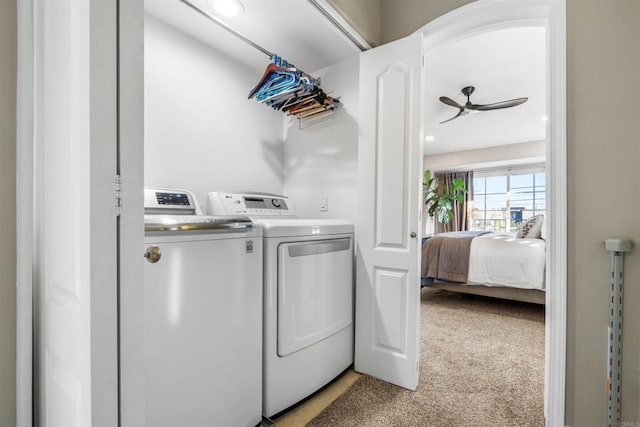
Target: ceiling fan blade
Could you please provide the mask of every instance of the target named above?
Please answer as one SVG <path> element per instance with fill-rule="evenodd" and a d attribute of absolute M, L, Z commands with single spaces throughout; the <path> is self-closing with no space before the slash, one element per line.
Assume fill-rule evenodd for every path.
<path fill-rule="evenodd" d="M 468 110 L 467 112 L 464 108 L 460 108 L 460 111 L 454 117 L 439 123 L 442 124 L 451 121 L 455 119 L 464 115 L 468 114 Z"/>
<path fill-rule="evenodd" d="M 488 111 L 493 110 L 513 107 L 522 104 L 528 100 L 528 97 L 519 98 L 500 102 L 489 104 L 484 105 L 478 104 L 467 104 L 466 108 L 473 110 L 480 111 Z"/>
<path fill-rule="evenodd" d="M 441 101 L 441 102 L 447 105 L 461 109 L 462 109 L 466 108 L 464 106 L 459 104 L 450 98 L 443 96 L 438 99 Z"/>

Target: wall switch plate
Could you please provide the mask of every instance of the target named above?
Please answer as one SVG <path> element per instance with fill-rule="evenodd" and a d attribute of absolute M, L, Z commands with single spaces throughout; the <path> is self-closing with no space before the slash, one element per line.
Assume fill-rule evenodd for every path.
<path fill-rule="evenodd" d="M 321 212 L 325 212 L 328 211 L 328 196 L 324 195 L 326 196 L 322 196 L 320 200 L 320 210 Z"/>

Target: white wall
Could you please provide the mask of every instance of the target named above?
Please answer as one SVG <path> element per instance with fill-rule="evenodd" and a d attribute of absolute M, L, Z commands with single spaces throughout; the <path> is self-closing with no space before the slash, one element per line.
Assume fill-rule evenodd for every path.
<path fill-rule="evenodd" d="M 381 0 L 326 0 L 370 45 L 377 46 L 381 44 Z"/>
<path fill-rule="evenodd" d="M 145 185 L 162 187 L 187 189 L 193 191 L 202 203 L 207 192 L 217 190 L 247 190 L 282 193 L 282 114 L 246 97 L 261 76 L 261 71 L 249 70 L 239 62 L 192 38 L 153 17 L 145 15 Z M 265 66 L 269 63 L 265 56 Z"/>
<path fill-rule="evenodd" d="M 13 426 L 16 421 L 16 226 L 16 192 L 16 51 L 17 47 L 16 8 L 16 0 L 0 1 L 0 196 L 4 202 L 0 206 L 0 280 L 0 426 Z"/>
<path fill-rule="evenodd" d="M 533 141 L 528 142 L 485 148 L 424 156 L 424 168 L 433 171 L 446 171 L 471 170 L 483 168 L 507 166 L 511 165 L 537 163 L 545 162 L 545 141 Z"/>
<path fill-rule="evenodd" d="M 344 105 L 329 119 L 300 130 L 297 119 L 285 120 L 285 146 L 284 193 L 295 201 L 300 218 L 343 218 L 355 223 L 357 215 L 357 157 L 358 135 L 357 112 L 359 91 L 359 55 L 353 57 L 311 74 L 315 77 L 320 77 L 323 90 L 333 96 L 338 96 Z M 328 197 L 328 212 L 320 212 L 320 199 L 323 195 Z"/>
<path fill-rule="evenodd" d="M 429 22 L 448 12 L 473 1 L 474 0 L 381 0 L 381 14 L 382 18 L 381 27 L 381 39 L 382 43 L 387 43 L 409 35 Z"/>
<path fill-rule="evenodd" d="M 605 2 L 598 0 L 567 0 L 567 17 L 568 221 L 568 313 L 567 348 L 567 425 L 588 427 L 606 425 L 606 393 L 604 387 L 606 370 L 607 328 L 609 316 L 610 254 L 604 250 L 603 239 L 614 236 L 626 237 L 635 241 L 635 250 L 625 257 L 621 401 L 622 405 L 622 420 L 634 425 L 640 424 L 640 311 L 637 306 L 640 298 L 640 172 L 640 86 L 633 83 L 640 74 L 640 25 L 640 2 L 636 0 Z"/>

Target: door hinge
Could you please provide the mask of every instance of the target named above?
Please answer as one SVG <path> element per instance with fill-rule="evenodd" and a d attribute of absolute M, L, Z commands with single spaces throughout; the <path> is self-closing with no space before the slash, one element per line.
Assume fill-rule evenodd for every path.
<path fill-rule="evenodd" d="M 118 173 L 115 176 L 115 200 L 116 212 L 116 216 L 120 216 L 122 212 L 122 188 L 121 177 Z"/>

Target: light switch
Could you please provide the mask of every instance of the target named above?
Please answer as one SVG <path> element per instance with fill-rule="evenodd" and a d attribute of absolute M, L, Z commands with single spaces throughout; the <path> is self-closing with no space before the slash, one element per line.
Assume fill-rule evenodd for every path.
<path fill-rule="evenodd" d="M 320 200 L 320 211 L 324 212 L 328 211 L 328 196 L 324 195 L 326 196 L 322 196 Z"/>

